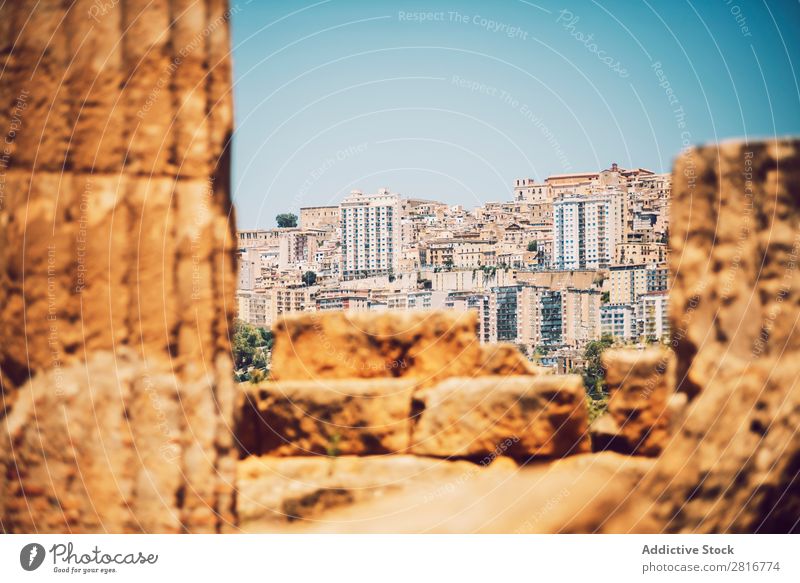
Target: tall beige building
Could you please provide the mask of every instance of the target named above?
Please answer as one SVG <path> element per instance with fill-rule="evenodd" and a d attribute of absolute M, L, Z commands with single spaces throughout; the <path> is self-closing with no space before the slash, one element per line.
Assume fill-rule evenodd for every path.
<path fill-rule="evenodd" d="M 304 207 L 300 208 L 300 227 L 303 229 L 334 229 L 339 227 L 340 219 L 340 207 L 338 206 L 324 206 Z"/>
<path fill-rule="evenodd" d="M 614 304 L 632 304 L 637 300 L 639 296 L 647 292 L 646 266 L 643 264 L 626 265 L 612 266 L 609 270 L 609 303 Z"/>

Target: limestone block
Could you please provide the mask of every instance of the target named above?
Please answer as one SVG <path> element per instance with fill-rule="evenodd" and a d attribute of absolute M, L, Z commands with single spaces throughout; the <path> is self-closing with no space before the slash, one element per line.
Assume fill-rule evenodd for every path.
<path fill-rule="evenodd" d="M 535 365 L 522 354 L 515 345 L 508 343 L 481 344 L 481 358 L 476 374 L 488 376 L 495 375 L 530 375 L 547 374 L 548 369 Z"/>
<path fill-rule="evenodd" d="M 643 351 L 627 349 L 608 350 L 603 354 L 602 359 L 609 396 L 608 413 L 610 419 L 596 425 L 594 434 L 601 439 L 595 440 L 614 451 L 652 456 L 659 455 L 669 438 L 670 416 L 668 402 L 674 386 L 674 356 L 671 351 L 653 347 Z M 615 439 L 609 434 L 610 420 L 618 431 Z"/>
<path fill-rule="evenodd" d="M 423 384 L 432 384 L 442 377 L 474 375 L 479 366 L 481 354 L 476 333 L 476 315 L 470 312 L 435 311 L 413 312 L 364 312 L 321 312 L 288 316 L 280 320 L 274 328 L 274 343 L 271 372 L 274 380 L 395 377 L 416 377 Z"/>
<path fill-rule="evenodd" d="M 341 455 L 362 455 L 404 452 L 408 447 L 412 393 L 415 387 L 414 379 L 396 379 L 374 378 L 368 379 L 290 381 L 266 382 L 257 385 L 243 384 L 239 399 L 236 432 L 242 452 L 246 455 Z"/>
<path fill-rule="evenodd" d="M 417 504 L 434 500 L 445 491 L 452 491 L 486 473 L 507 475 L 513 471 L 506 468 L 487 468 L 465 461 L 450 461 L 406 455 L 358 457 L 290 457 L 252 456 L 239 462 L 237 470 L 237 512 L 241 528 L 246 532 L 286 532 L 290 527 L 306 528 L 325 523 L 326 514 L 335 510 L 355 508 L 391 494 L 413 489 L 418 497 Z"/>
<path fill-rule="evenodd" d="M 415 411 L 419 411 L 412 437 L 412 452 L 419 455 L 467 457 L 477 457 L 496 454 L 522 459 L 533 457 L 557 457 L 589 451 L 587 428 L 588 417 L 582 380 L 578 375 L 548 376 L 501 376 L 449 379 L 435 386 L 421 390 L 415 396 Z"/>

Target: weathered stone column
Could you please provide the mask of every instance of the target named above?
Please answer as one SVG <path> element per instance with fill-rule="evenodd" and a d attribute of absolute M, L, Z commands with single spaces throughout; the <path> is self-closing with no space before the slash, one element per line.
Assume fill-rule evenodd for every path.
<path fill-rule="evenodd" d="M 232 125 L 231 76 L 227 3 L 223 0 L 123 0 L 116 2 L 33 0 L 4 3 L 0 10 L 0 224 L 0 376 L 3 400 L 0 414 L 0 530 L 8 532 L 214 532 L 233 522 L 233 442 L 230 430 L 233 401 L 228 333 L 234 290 L 233 224 L 229 186 L 229 141 Z"/>
<path fill-rule="evenodd" d="M 691 150 L 679 159 L 673 174 L 670 260 L 673 282 L 671 297 L 672 344 L 678 358 L 677 374 L 678 389 L 693 397 L 685 420 L 649 475 L 612 519 L 603 528 L 614 531 L 722 532 L 797 532 L 800 528 L 800 363 L 800 143 L 796 139 L 758 142 L 733 142 Z"/>

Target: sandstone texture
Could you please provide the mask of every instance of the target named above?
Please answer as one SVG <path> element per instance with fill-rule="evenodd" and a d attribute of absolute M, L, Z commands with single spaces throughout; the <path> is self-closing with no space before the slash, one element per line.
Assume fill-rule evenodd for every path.
<path fill-rule="evenodd" d="M 532 375 L 549 374 L 549 369 L 535 365 L 519 351 L 516 345 L 508 343 L 481 344 L 480 360 L 476 374 L 488 376 L 499 375 Z"/>
<path fill-rule="evenodd" d="M 253 456 L 241 462 L 237 469 L 239 527 L 246 532 L 285 532 L 293 528 L 302 529 L 326 524 L 328 513 L 338 509 L 353 509 L 391 494 L 412 489 L 418 497 L 417 504 L 437 499 L 445 493 L 461 487 L 485 473 L 501 476 L 509 476 L 512 469 L 497 467 L 486 468 L 464 461 L 449 461 L 406 455 L 357 457 L 287 457 Z"/>
<path fill-rule="evenodd" d="M 623 451 L 629 449 L 630 445 L 622 434 L 619 426 L 610 413 L 606 412 L 592 421 L 589 427 L 589 431 L 593 452 L 618 451 Z"/>
<path fill-rule="evenodd" d="M 607 517 L 628 493 L 650 473 L 655 461 L 641 456 L 627 456 L 610 451 L 572 456 L 551 462 L 524 466 L 514 471 L 492 472 L 493 463 L 488 472 L 476 465 L 467 479 L 445 480 L 433 490 L 427 485 L 409 484 L 406 489 L 391 491 L 357 505 L 343 505 L 325 514 L 325 520 L 310 525 L 306 532 L 337 533 L 483 533 L 528 534 L 557 533 L 569 526 L 574 526 L 577 532 L 592 532 L 598 529 L 597 523 L 581 521 L 584 516 L 596 518 L 603 512 Z"/>
<path fill-rule="evenodd" d="M 408 449 L 411 421 L 411 400 L 415 384 L 413 379 L 364 379 L 265 382 L 258 385 L 244 385 L 237 412 L 236 436 L 245 455 L 366 455 L 404 452 Z"/>
<path fill-rule="evenodd" d="M 602 357 L 608 394 L 608 413 L 597 420 L 593 425 L 593 438 L 597 437 L 594 449 L 609 449 L 623 453 L 657 456 L 670 438 L 670 412 L 668 404 L 674 389 L 674 356 L 671 351 L 657 348 L 649 348 L 643 351 L 626 349 L 607 350 Z"/>
<path fill-rule="evenodd" d="M 481 351 L 476 335 L 477 323 L 475 314 L 470 312 L 431 311 L 427 312 L 390 312 L 377 314 L 369 312 L 323 312 L 286 316 L 274 326 L 274 347 L 271 373 L 275 380 L 396 377 L 415 377 L 422 384 L 433 384 L 440 379 L 455 376 L 473 376 L 480 367 Z"/>
<path fill-rule="evenodd" d="M 679 431 L 670 441 L 652 471 L 611 516 L 604 517 L 603 530 L 611 532 L 796 532 L 800 531 L 800 441 L 796 430 L 800 423 L 800 379 L 797 365 L 800 331 L 795 321 L 800 310 L 800 142 L 793 140 L 731 142 L 690 150 L 680 157 L 674 169 L 670 266 L 674 283 L 671 294 L 672 345 L 677 355 L 677 389 L 692 397 Z"/>
<path fill-rule="evenodd" d="M 415 394 L 415 424 L 412 437 L 412 452 L 419 455 L 450 457 L 479 457 L 495 455 L 505 455 L 519 459 L 534 457 L 558 457 L 588 451 L 587 414 L 583 384 L 581 378 L 575 375 L 563 376 L 507 376 L 448 379 L 435 386 L 421 390 Z"/>
<path fill-rule="evenodd" d="M 217 532 L 233 522 L 235 451 L 231 427 L 234 401 L 228 329 L 232 314 L 235 266 L 227 142 L 233 129 L 227 1 L 202 2 L 125 0 L 104 3 L 45 1 L 4 3 L 0 9 L 0 126 L 5 150 L 0 205 L 0 377 L 3 393 L 0 408 L 0 515 L 5 532 Z M 163 447 L 176 457 L 164 464 Z"/>

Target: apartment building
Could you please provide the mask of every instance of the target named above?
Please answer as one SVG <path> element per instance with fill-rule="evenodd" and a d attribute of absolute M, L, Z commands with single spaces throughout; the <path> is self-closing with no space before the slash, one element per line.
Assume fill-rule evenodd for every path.
<path fill-rule="evenodd" d="M 524 321 L 520 318 L 522 285 L 494 287 L 489 295 L 490 328 L 489 332 L 490 342 L 517 342 L 523 334 L 521 328 Z"/>
<path fill-rule="evenodd" d="M 387 189 L 381 189 L 377 194 L 369 195 L 354 190 L 340 205 L 341 221 L 341 272 L 344 279 L 355 279 L 377 275 L 393 274 L 397 269 L 400 250 L 400 195 L 390 193 Z"/>
<path fill-rule="evenodd" d="M 420 291 L 411 291 L 407 292 L 407 309 L 427 310 L 438 309 L 444 308 L 447 296 L 447 292 L 441 291 L 422 290 Z"/>
<path fill-rule="evenodd" d="M 478 337 L 480 342 L 487 343 L 492 341 L 491 336 L 491 327 L 490 322 L 491 318 L 490 305 L 490 299 L 488 294 L 469 294 L 466 299 L 466 305 L 467 309 L 473 310 L 477 313 L 478 319 Z"/>
<path fill-rule="evenodd" d="M 647 292 L 666 292 L 669 288 L 669 269 L 667 265 L 663 264 L 661 265 L 648 265 L 646 271 L 646 284 Z"/>
<path fill-rule="evenodd" d="M 265 290 L 241 290 L 237 292 L 237 310 L 236 317 L 241 320 L 254 326 L 261 327 L 270 327 L 273 322 L 268 304 L 269 300 Z"/>
<path fill-rule="evenodd" d="M 496 264 L 495 241 L 467 238 L 434 240 L 428 243 L 426 257 L 429 266 L 433 266 L 464 269 L 473 269 Z"/>
<path fill-rule="evenodd" d="M 614 207 L 621 204 L 621 197 L 609 194 L 587 196 L 567 195 L 554 202 L 553 264 L 556 269 L 565 270 L 607 268 L 613 261 L 617 242 L 621 236 L 615 218 L 620 212 Z"/>
<path fill-rule="evenodd" d="M 280 269 L 296 268 L 314 263 L 317 258 L 317 250 L 326 243 L 325 230 L 287 229 L 278 240 L 278 265 Z"/>
<path fill-rule="evenodd" d="M 561 309 L 562 333 L 561 344 L 568 348 L 583 348 L 589 341 L 599 339 L 601 335 L 600 308 L 601 300 L 601 291 L 594 289 L 577 289 L 572 288 L 561 291 L 562 304 Z"/>
<path fill-rule="evenodd" d="M 244 247 L 238 254 L 238 264 L 239 268 L 238 275 L 238 290 L 253 290 L 256 285 L 256 281 L 260 274 L 260 264 L 257 251 L 257 248 L 249 247 Z"/>
<path fill-rule="evenodd" d="M 284 314 L 309 311 L 314 309 L 314 297 L 318 288 L 314 287 L 290 286 L 278 286 L 274 287 L 249 290 L 240 289 L 237 293 L 237 318 L 257 327 L 271 327 L 277 320 L 280 315 Z"/>
<path fill-rule="evenodd" d="M 610 336 L 616 340 L 624 342 L 631 342 L 638 338 L 638 330 L 635 305 L 626 304 L 607 304 L 600 307 L 601 330 L 601 334 Z"/>
<path fill-rule="evenodd" d="M 490 342 L 490 327 L 489 294 L 467 292 L 469 291 L 455 291 L 447 293 L 444 303 L 444 308 L 459 311 L 463 311 L 472 310 L 476 312 L 478 321 L 478 338 L 480 342 L 485 343 Z"/>
<path fill-rule="evenodd" d="M 423 290 L 411 290 L 409 291 L 398 291 L 390 293 L 386 295 L 386 301 L 387 309 L 394 310 L 414 309 L 417 310 L 428 310 L 439 309 L 447 307 L 448 292 L 443 291 Z"/>
<path fill-rule="evenodd" d="M 645 242 L 626 242 L 616 245 L 615 260 L 615 264 L 660 264 L 665 263 L 667 256 L 667 247 L 666 243 Z"/>
<path fill-rule="evenodd" d="M 667 336 L 670 330 L 668 314 L 669 310 L 669 300 L 667 292 L 649 292 L 640 297 L 639 302 L 639 315 L 642 340 L 648 342 L 656 342 L 661 340 Z"/>
<path fill-rule="evenodd" d="M 275 314 L 271 303 L 269 294 L 264 290 L 256 290 L 250 293 L 249 302 L 249 318 L 248 322 L 253 325 L 259 327 L 271 327 L 275 320 Z"/>
<path fill-rule="evenodd" d="M 647 267 L 642 264 L 633 264 L 631 265 L 620 265 L 612 266 L 609 270 L 609 304 L 634 304 L 640 296 L 648 291 Z"/>
<path fill-rule="evenodd" d="M 536 332 L 537 344 L 547 349 L 555 349 L 559 347 L 563 344 L 563 313 L 562 292 L 557 290 L 542 290 L 538 296 L 538 303 L 536 307 L 538 315 L 538 328 Z"/>
<path fill-rule="evenodd" d="M 340 207 L 337 205 L 333 206 L 300 207 L 300 227 L 305 230 L 310 229 L 318 229 L 329 230 L 338 228 L 340 221 Z"/>
<path fill-rule="evenodd" d="M 370 309 L 370 302 L 369 298 L 363 295 L 349 294 L 339 294 L 316 298 L 316 307 L 317 311 L 341 310 L 356 311 L 365 311 Z"/>

